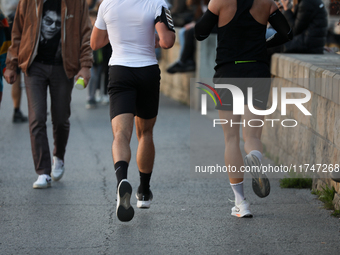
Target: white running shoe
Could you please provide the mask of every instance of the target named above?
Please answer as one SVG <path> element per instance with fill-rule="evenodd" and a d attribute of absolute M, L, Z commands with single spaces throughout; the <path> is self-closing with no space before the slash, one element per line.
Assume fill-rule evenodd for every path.
<path fill-rule="evenodd" d="M 64 173 L 65 170 L 63 161 L 57 157 L 55 156 L 53 156 L 53 161 L 51 175 L 53 181 L 59 181 L 62 177 Z"/>
<path fill-rule="evenodd" d="M 132 192 L 132 188 L 128 180 L 127 179 L 123 179 L 119 184 L 117 192 L 117 201 L 116 214 L 119 220 L 125 222 L 129 221 L 133 218 L 134 214 L 134 210 L 130 203 L 130 200 Z"/>
<path fill-rule="evenodd" d="M 51 177 L 49 175 L 43 174 L 41 175 L 39 175 L 37 181 L 33 183 L 33 188 L 36 189 L 42 189 L 51 187 Z"/>
<path fill-rule="evenodd" d="M 110 101 L 109 96 L 107 95 L 103 95 L 101 99 L 102 106 L 103 105 L 108 105 Z"/>
<path fill-rule="evenodd" d="M 249 209 L 250 204 L 249 203 L 245 198 L 239 205 L 235 205 L 232 209 L 232 211 L 231 215 L 234 216 L 243 218 L 249 218 L 253 217 L 253 216 Z"/>
<path fill-rule="evenodd" d="M 244 161 L 245 166 L 251 167 L 250 168 L 250 173 L 252 176 L 252 187 L 255 194 L 260 197 L 263 198 L 269 195 L 270 191 L 270 183 L 266 173 L 262 172 L 261 162 L 256 156 L 252 154 L 249 154 L 245 156 Z"/>

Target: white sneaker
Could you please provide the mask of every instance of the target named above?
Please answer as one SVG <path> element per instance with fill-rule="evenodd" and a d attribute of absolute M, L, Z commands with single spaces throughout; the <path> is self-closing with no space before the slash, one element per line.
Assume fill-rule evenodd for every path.
<path fill-rule="evenodd" d="M 53 181 L 59 181 L 62 177 L 64 173 L 65 167 L 64 169 L 64 164 L 62 160 L 55 156 L 53 156 L 53 161 L 51 175 Z"/>
<path fill-rule="evenodd" d="M 100 103 L 102 99 L 102 96 L 100 90 L 96 90 L 95 97 L 95 101 L 98 103 Z"/>
<path fill-rule="evenodd" d="M 46 188 L 51 187 L 51 177 L 45 174 L 41 174 L 43 175 L 39 175 L 37 181 L 33 183 L 33 188 L 36 189 L 42 189 Z"/>
<path fill-rule="evenodd" d="M 250 212 L 249 207 L 250 206 L 249 202 L 244 199 L 239 205 L 235 205 L 232 209 L 232 213 L 231 214 L 232 216 L 241 217 L 249 218 L 253 217 L 252 213 Z"/>
<path fill-rule="evenodd" d="M 104 105 L 108 105 L 110 101 L 109 100 L 109 96 L 107 95 L 103 95 L 101 99 L 101 103 Z"/>

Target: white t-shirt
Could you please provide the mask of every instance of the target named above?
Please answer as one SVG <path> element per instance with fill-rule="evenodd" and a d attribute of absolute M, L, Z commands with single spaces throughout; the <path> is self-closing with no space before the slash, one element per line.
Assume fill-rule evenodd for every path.
<path fill-rule="evenodd" d="M 155 19 L 161 15 L 162 7 L 168 8 L 164 0 L 104 0 L 99 7 L 97 19 L 95 25 L 98 29 L 107 31 L 112 49 L 112 55 L 109 61 L 109 65 L 119 65 L 131 67 L 142 67 L 157 64 L 157 61 L 155 53 Z"/>

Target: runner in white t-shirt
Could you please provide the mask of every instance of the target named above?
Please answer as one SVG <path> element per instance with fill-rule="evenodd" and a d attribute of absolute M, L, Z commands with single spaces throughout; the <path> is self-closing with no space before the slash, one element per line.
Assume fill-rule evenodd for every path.
<path fill-rule="evenodd" d="M 149 184 L 153 167 L 155 152 L 153 140 L 153 129 L 158 112 L 159 98 L 160 72 L 155 53 L 155 47 L 161 47 L 167 49 L 173 47 L 175 36 L 171 15 L 164 0 L 104 0 L 99 7 L 98 16 L 91 37 L 91 46 L 94 51 L 110 42 L 112 49 L 112 55 L 109 62 L 109 77 L 108 92 L 110 96 L 110 115 L 114 139 L 112 147 L 112 151 L 117 180 L 117 206 L 116 213 L 119 220 L 124 221 L 130 221 L 134 215 L 134 211 L 130 203 L 132 188 L 127 179 L 128 164 L 131 158 L 130 140 L 132 135 L 134 119 L 135 121 L 137 137 L 139 142 L 137 150 L 137 163 L 140 174 L 140 185 L 137 191 L 137 208 L 149 208 L 153 196 Z"/>

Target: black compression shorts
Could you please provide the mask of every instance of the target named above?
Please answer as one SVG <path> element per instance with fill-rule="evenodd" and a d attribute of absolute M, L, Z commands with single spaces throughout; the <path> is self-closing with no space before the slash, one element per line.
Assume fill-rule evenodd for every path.
<path fill-rule="evenodd" d="M 269 65 L 263 62 L 253 62 L 251 63 L 241 63 L 237 64 L 233 63 L 227 63 L 220 66 L 216 70 L 214 77 L 214 84 L 229 84 L 234 85 L 241 89 L 243 93 L 244 97 L 244 105 L 248 105 L 248 87 L 252 87 L 253 91 L 253 106 L 265 110 L 267 107 L 268 97 L 270 90 L 271 83 Z M 215 108 L 219 110 L 233 111 L 233 97 L 231 91 L 228 89 L 215 89 L 221 98 L 222 104 L 218 104 Z"/>
<path fill-rule="evenodd" d="M 125 113 L 131 113 L 143 119 L 151 119 L 157 116 L 158 112 L 159 102 L 160 78 L 160 70 L 158 65 L 147 66 L 138 68 L 115 65 L 109 67 L 109 76 L 108 93 L 110 97 L 110 114 L 111 120 L 117 115 Z"/>

